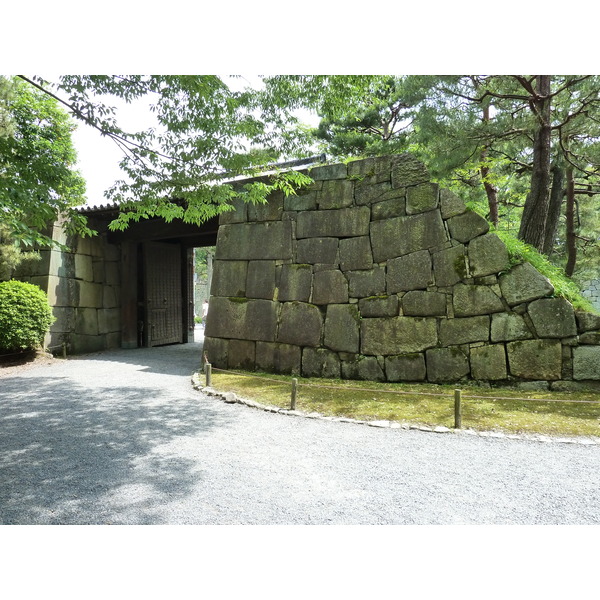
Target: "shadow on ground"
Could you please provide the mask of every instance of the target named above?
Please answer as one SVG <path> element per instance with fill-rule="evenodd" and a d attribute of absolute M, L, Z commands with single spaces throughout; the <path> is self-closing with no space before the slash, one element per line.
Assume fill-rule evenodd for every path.
<path fill-rule="evenodd" d="M 93 373 L 98 361 L 115 361 L 113 385 L 110 379 L 99 384 L 97 377 L 85 384 L 85 377 L 65 375 L 66 370 L 47 369 L 29 375 L 3 378 L 0 385 L 0 524 L 77 524 L 121 522 L 144 524 L 158 522 L 152 508 L 189 493 L 192 487 L 202 483 L 201 461 L 188 459 L 168 448 L 188 438 L 202 436 L 216 426 L 226 426 L 226 419 L 195 400 L 192 394 L 174 393 L 151 382 L 147 385 L 128 384 L 119 373 L 119 364 L 140 365 L 140 370 L 188 377 L 193 369 L 190 361 L 198 351 L 198 344 L 187 344 L 164 351 L 147 350 L 110 352 L 76 359 L 85 372 Z"/>

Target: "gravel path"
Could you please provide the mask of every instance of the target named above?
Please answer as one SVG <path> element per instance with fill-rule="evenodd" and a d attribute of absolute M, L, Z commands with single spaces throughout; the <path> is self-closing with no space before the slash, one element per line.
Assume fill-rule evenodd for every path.
<path fill-rule="evenodd" d="M 310 524 L 600 524 L 600 491 L 598 472 L 600 446 L 429 433 L 411 430 L 387 429 L 274 414 L 238 405 L 226 404 L 192 389 L 190 376 L 200 362 L 200 344 L 187 344 L 161 348 L 106 352 L 35 367 L 0 378 L 0 524 Z"/>

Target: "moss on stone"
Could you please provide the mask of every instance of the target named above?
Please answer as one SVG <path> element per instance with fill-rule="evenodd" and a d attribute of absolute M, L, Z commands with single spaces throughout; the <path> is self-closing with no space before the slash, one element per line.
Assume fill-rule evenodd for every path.
<path fill-rule="evenodd" d="M 457 257 L 454 263 L 454 270 L 457 275 L 461 280 L 467 278 L 467 272 L 465 259 L 463 255 Z"/>

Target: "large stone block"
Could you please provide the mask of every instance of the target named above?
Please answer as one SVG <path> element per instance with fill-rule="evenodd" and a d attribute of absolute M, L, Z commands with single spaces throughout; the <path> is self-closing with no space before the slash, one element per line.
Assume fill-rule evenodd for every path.
<path fill-rule="evenodd" d="M 451 237 L 456 240 L 462 243 L 466 243 L 476 237 L 489 232 L 489 223 L 482 217 L 473 211 L 468 210 L 467 212 L 448 219 L 447 222 Z"/>
<path fill-rule="evenodd" d="M 411 381 L 424 381 L 426 377 L 426 367 L 424 354 L 420 353 L 414 353 L 405 355 L 389 356 L 385 357 L 385 368 L 387 380 L 392 382 Z"/>
<path fill-rule="evenodd" d="M 245 295 L 250 298 L 273 300 L 276 286 L 276 261 L 250 261 L 248 264 L 245 291 Z"/>
<path fill-rule="evenodd" d="M 357 207 L 327 210 L 300 212 L 297 217 L 297 224 L 296 235 L 297 239 L 312 237 L 348 237 L 369 235 L 370 209 L 366 206 Z"/>
<path fill-rule="evenodd" d="M 588 345 L 600 345 L 600 331 L 590 331 L 579 334 L 578 339 L 579 344 Z"/>
<path fill-rule="evenodd" d="M 433 281 L 433 276 L 431 256 L 427 250 L 417 252 L 401 257 L 387 260 L 387 293 L 390 294 L 417 289 L 426 289 Z"/>
<path fill-rule="evenodd" d="M 426 213 L 372 222 L 370 231 L 374 262 L 379 263 L 391 258 L 394 258 L 422 250 L 437 247 L 447 241 L 447 237 L 443 222 L 438 209 Z"/>
<path fill-rule="evenodd" d="M 98 310 L 91 308 L 76 308 L 75 329 L 75 333 L 85 335 L 89 335 L 91 336 L 98 335 L 99 331 L 98 324 Z"/>
<path fill-rule="evenodd" d="M 377 357 L 371 356 L 366 357 L 357 355 L 354 360 L 342 361 L 341 365 L 342 371 L 342 377 L 345 379 L 352 379 L 372 381 L 386 381 L 385 372 Z"/>
<path fill-rule="evenodd" d="M 338 270 L 317 271 L 314 275 L 312 298 L 312 303 L 318 305 L 338 304 L 347 303 L 349 298 L 348 289 L 348 281 L 342 272 Z"/>
<path fill-rule="evenodd" d="M 399 300 L 397 295 L 391 295 L 387 296 L 374 296 L 360 299 L 358 303 L 360 313 L 362 318 L 393 317 L 399 316 Z"/>
<path fill-rule="evenodd" d="M 234 198 L 229 204 L 233 209 L 220 214 L 219 219 L 219 224 L 220 226 L 237 223 L 242 223 L 247 221 L 247 213 L 248 205 L 240 198 Z"/>
<path fill-rule="evenodd" d="M 386 282 L 385 269 L 380 267 L 376 267 L 370 270 L 347 272 L 349 288 L 349 296 L 353 298 L 362 298 L 384 294 L 386 289 Z"/>
<path fill-rule="evenodd" d="M 528 313 L 536 331 L 538 337 L 545 338 L 565 338 L 577 335 L 577 328 L 575 319 L 573 306 L 566 299 L 558 297 L 541 299 L 531 302 L 528 307 Z"/>
<path fill-rule="evenodd" d="M 93 281 L 97 283 L 104 283 L 105 279 L 105 261 L 100 259 L 93 260 Z"/>
<path fill-rule="evenodd" d="M 308 211 L 317 209 L 317 199 L 319 191 L 317 190 L 300 190 L 294 195 L 289 195 L 284 200 L 284 209 L 287 211 Z"/>
<path fill-rule="evenodd" d="M 452 346 L 481 341 L 488 341 L 490 333 L 490 317 L 486 315 L 480 316 L 446 319 L 441 320 L 439 334 L 441 346 Z"/>
<path fill-rule="evenodd" d="M 226 261 L 218 260 L 214 262 L 213 273 L 211 282 L 210 295 L 217 296 L 242 297 L 246 295 L 246 283 L 248 264 L 246 261 Z"/>
<path fill-rule="evenodd" d="M 94 281 L 93 266 L 93 261 L 90 255 L 77 254 L 74 256 L 75 266 L 75 278 L 90 282 Z"/>
<path fill-rule="evenodd" d="M 435 278 L 435 284 L 439 287 L 447 287 L 452 286 L 468 277 L 464 245 L 458 245 L 433 253 L 433 267 Z"/>
<path fill-rule="evenodd" d="M 256 357 L 255 346 L 255 342 L 246 340 L 235 340 L 233 339 L 229 341 L 228 356 L 228 369 L 235 369 L 254 370 Z"/>
<path fill-rule="evenodd" d="M 121 331 L 115 332 L 107 333 L 104 337 L 106 345 L 106 349 L 115 349 L 121 347 Z"/>
<path fill-rule="evenodd" d="M 279 191 L 275 191 L 269 195 L 265 203 L 248 204 L 248 221 L 260 222 L 281 220 L 284 207 L 284 203 L 283 192 Z"/>
<path fill-rule="evenodd" d="M 228 368 L 228 356 L 229 340 L 204 336 L 203 354 L 206 356 L 209 363 L 217 368 L 226 369 Z"/>
<path fill-rule="evenodd" d="M 219 260 L 281 260 L 292 259 L 292 223 L 288 221 L 274 221 L 261 223 L 244 223 L 223 225 L 219 227 L 215 258 Z"/>
<path fill-rule="evenodd" d="M 509 341 L 513 341 L 533 338 L 533 334 L 529 329 L 524 319 L 520 314 L 503 312 L 492 315 L 491 330 L 491 342 Z"/>
<path fill-rule="evenodd" d="M 385 181 L 380 183 L 369 183 L 357 182 L 355 187 L 354 196 L 356 205 L 368 205 L 378 201 L 383 195 L 391 190 L 391 185 L 389 181 Z"/>
<path fill-rule="evenodd" d="M 554 288 L 548 279 L 541 274 L 529 263 L 522 263 L 514 267 L 506 273 L 502 274 L 499 278 L 499 282 L 502 293 L 508 304 L 512 306 L 540 298 L 548 296 L 554 293 Z"/>
<path fill-rule="evenodd" d="M 406 200 L 404 194 L 396 197 L 380 201 L 372 205 L 371 210 L 371 217 L 372 221 L 387 219 L 402 216 L 406 216 Z M 403 189 L 401 190 L 394 190 L 394 193 L 399 194 Z"/>
<path fill-rule="evenodd" d="M 436 319 L 430 318 L 402 317 L 392 318 L 380 318 L 362 319 L 361 324 L 361 354 L 381 356 L 403 354 L 418 352 L 437 345 L 438 341 Z"/>
<path fill-rule="evenodd" d="M 256 342 L 256 368 L 261 371 L 299 375 L 301 372 L 301 348 L 295 345 L 263 342 Z"/>
<path fill-rule="evenodd" d="M 321 190 L 317 197 L 319 209 L 339 209 L 349 207 L 353 205 L 354 195 L 354 182 L 349 180 L 330 180 L 324 182 Z"/>
<path fill-rule="evenodd" d="M 529 340 L 510 342 L 506 344 L 510 373 L 515 377 L 532 380 L 556 380 L 561 379 L 562 365 L 562 347 L 559 340 Z"/>
<path fill-rule="evenodd" d="M 470 355 L 471 375 L 473 379 L 486 381 L 503 380 L 507 378 L 506 350 L 503 344 L 490 345 L 471 348 Z"/>
<path fill-rule="evenodd" d="M 91 335 L 76 333 L 72 333 L 69 337 L 69 352 L 73 354 L 83 354 L 103 351 L 107 349 L 107 341 L 106 336 L 102 336 L 95 334 Z"/>
<path fill-rule="evenodd" d="M 312 287 L 312 269 L 311 265 L 301 264 L 286 264 L 277 268 L 281 269 L 279 284 L 278 301 L 296 301 L 307 302 L 310 298 Z"/>
<path fill-rule="evenodd" d="M 79 306 L 83 307 L 102 308 L 103 304 L 103 285 L 86 281 L 81 281 L 79 284 L 80 295 L 79 296 Z"/>
<path fill-rule="evenodd" d="M 116 308 L 110 309 L 102 309 L 98 310 L 98 333 L 101 334 L 113 333 L 121 330 L 121 326 L 120 309 Z"/>
<path fill-rule="evenodd" d="M 489 275 L 506 271 L 509 267 L 509 258 L 507 249 L 504 243 L 499 239 L 497 235 L 490 233 L 474 239 L 469 243 L 468 250 L 469 262 L 471 273 L 474 277 L 479 277 Z"/>
<path fill-rule="evenodd" d="M 429 174 L 424 164 L 414 157 L 408 154 L 405 154 L 394 157 L 391 174 L 392 187 L 396 188 L 411 186 L 429 182 L 430 178 Z"/>
<path fill-rule="evenodd" d="M 350 271 L 371 269 L 373 265 L 373 260 L 370 239 L 368 236 L 362 236 L 343 239 L 339 240 L 340 262 L 340 266 L 343 271 Z"/>
<path fill-rule="evenodd" d="M 501 312 L 505 309 L 502 301 L 499 297 L 490 287 L 482 285 L 474 285 L 456 284 L 453 289 L 453 299 L 454 315 L 457 317 L 462 317 L 487 314 Z"/>
<path fill-rule="evenodd" d="M 446 316 L 446 311 L 447 297 L 444 293 L 415 290 L 406 293 L 402 298 L 402 306 L 403 314 L 409 316 Z"/>
<path fill-rule="evenodd" d="M 341 374 L 341 369 L 340 360 L 337 353 L 331 351 L 323 348 L 312 348 L 308 347 L 303 349 L 302 354 L 302 377 L 313 377 L 339 379 Z"/>
<path fill-rule="evenodd" d="M 275 341 L 277 327 L 278 303 L 259 299 L 212 297 L 210 301 L 210 308 L 206 326 L 205 335 L 211 337 L 269 341 Z"/>
<path fill-rule="evenodd" d="M 390 172 L 394 161 L 397 157 L 389 156 L 375 157 L 353 161 L 348 163 L 348 177 L 364 183 L 377 183 L 390 179 Z"/>
<path fill-rule="evenodd" d="M 31 283 L 38 285 L 44 290 L 47 291 L 49 304 L 52 306 L 69 306 L 74 307 L 81 306 L 80 297 L 80 289 L 81 281 L 68 278 L 56 277 L 51 275 L 47 277 L 38 277 L 32 278 Z M 97 284 L 89 284 L 92 285 L 99 285 Z"/>
<path fill-rule="evenodd" d="M 573 349 L 573 379 L 578 380 L 600 380 L 600 346 L 583 346 Z"/>
<path fill-rule="evenodd" d="M 104 246 L 104 259 L 107 261 L 119 262 L 121 258 L 121 252 L 120 245 L 112 244 L 107 242 Z"/>
<path fill-rule="evenodd" d="M 426 351 L 427 379 L 431 383 L 452 382 L 468 376 L 470 371 L 469 358 L 463 349 L 457 346 L 449 348 L 434 348 Z"/>
<path fill-rule="evenodd" d="M 338 238 L 326 237 L 328 238 L 307 238 L 299 240 L 297 244 L 296 262 L 306 264 L 314 264 L 337 265 L 339 261 L 338 258 Z"/>
<path fill-rule="evenodd" d="M 596 330 L 600 330 L 600 315 L 588 312 L 582 311 L 576 311 L 575 315 L 579 332 L 592 331 Z"/>
<path fill-rule="evenodd" d="M 112 286 L 120 285 L 121 281 L 120 274 L 120 267 L 118 262 L 113 262 L 107 261 L 105 264 L 105 278 L 104 283 L 108 285 L 114 285 Z"/>
<path fill-rule="evenodd" d="M 103 237 L 89 237 L 90 243 L 90 253 L 93 257 L 100 258 L 104 257 L 105 241 Z"/>
<path fill-rule="evenodd" d="M 466 212 L 467 208 L 463 200 L 451 191 L 444 189 L 440 189 L 440 201 L 441 215 L 444 220 Z"/>
<path fill-rule="evenodd" d="M 51 327 L 52 332 L 62 333 L 74 331 L 76 320 L 76 313 L 77 309 L 73 307 L 52 307 L 52 313 L 55 318 L 55 320 Z"/>
<path fill-rule="evenodd" d="M 32 273 L 32 275 L 39 274 L 49 274 L 67 278 L 75 278 L 75 254 L 65 252 L 61 252 L 56 250 L 53 250 L 42 255 L 48 258 L 48 262 L 45 269 Z M 82 267 L 80 263 L 80 271 Z M 53 274 L 52 270 L 56 271 Z"/>
<path fill-rule="evenodd" d="M 427 183 L 407 188 L 406 194 L 406 215 L 412 215 L 427 212 L 432 210 L 438 207 L 439 197 L 439 188 L 437 184 L 433 183 Z"/>
<path fill-rule="evenodd" d="M 317 166 L 309 169 L 309 176 L 315 181 L 342 179 L 346 179 L 348 174 L 347 169 L 347 165 L 343 163 L 337 163 L 339 164 Z"/>
<path fill-rule="evenodd" d="M 360 317 L 356 304 L 330 304 L 327 308 L 324 329 L 324 345 L 332 350 L 341 352 L 354 353 L 359 353 L 360 333 Z"/>
<path fill-rule="evenodd" d="M 281 343 L 286 343 L 301 346 L 317 347 L 321 344 L 323 324 L 323 318 L 318 307 L 312 304 L 297 302 L 289 302 L 282 305 L 277 341 Z"/>

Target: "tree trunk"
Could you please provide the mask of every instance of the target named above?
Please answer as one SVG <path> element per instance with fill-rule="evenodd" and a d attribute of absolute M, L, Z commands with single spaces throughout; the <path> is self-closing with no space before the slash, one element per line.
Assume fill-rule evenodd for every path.
<path fill-rule="evenodd" d="M 533 246 L 541 252 L 543 252 L 549 201 L 550 166 L 551 132 L 551 118 L 550 75 L 538 75 L 536 85 L 536 95 L 531 98 L 530 105 L 539 122 L 534 136 L 533 159 L 533 169 L 530 190 L 525 203 L 518 238 Z"/>
<path fill-rule="evenodd" d="M 543 253 L 548 256 L 552 253 L 558 229 L 558 225 L 564 193 L 563 184 L 564 186 L 564 170 L 557 162 L 553 165 L 551 170 L 552 174 L 552 184 L 546 225 L 545 240 L 544 239 Z"/>
<path fill-rule="evenodd" d="M 485 191 L 487 196 L 489 209 L 489 218 L 493 225 L 497 228 L 499 220 L 498 209 L 497 190 L 488 180 L 490 170 L 486 163 L 488 155 L 488 147 L 487 145 L 482 148 L 480 159 L 482 164 L 480 171 Z M 490 120 L 490 115 L 489 104 L 483 107 L 483 119 L 485 123 Z"/>
<path fill-rule="evenodd" d="M 572 277 L 575 268 L 577 251 L 575 236 L 575 220 L 574 216 L 575 208 L 574 178 L 573 171 L 573 167 L 569 165 L 566 170 L 567 185 L 566 204 L 566 235 L 567 263 L 565 269 L 566 276 Z"/>

